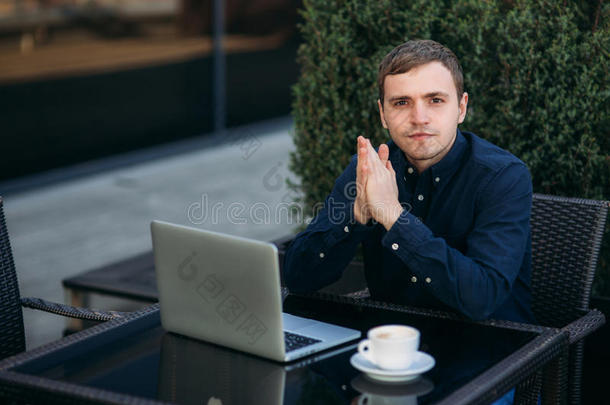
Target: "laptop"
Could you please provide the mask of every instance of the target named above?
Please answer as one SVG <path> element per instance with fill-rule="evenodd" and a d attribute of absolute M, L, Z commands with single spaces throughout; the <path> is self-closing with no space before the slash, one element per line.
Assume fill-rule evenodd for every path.
<path fill-rule="evenodd" d="M 162 327 L 168 331 L 203 340 L 281 362 L 288 362 L 362 337 L 359 331 L 283 313 L 277 248 L 273 244 L 159 221 L 152 221 L 151 228 Z"/>
<path fill-rule="evenodd" d="M 356 348 L 355 344 L 325 351 L 294 362 L 284 364 L 170 333 L 162 336 L 159 372 L 158 399 L 164 401 L 186 405 L 221 404 L 282 405 L 291 394 L 307 404 L 307 392 L 298 394 L 301 390 L 296 388 L 306 383 L 310 385 L 315 384 L 318 392 L 333 389 L 325 380 L 318 377 L 307 366 L 331 357 L 344 363 L 349 363 L 346 359 L 339 360 L 336 356 L 343 353 L 349 354 Z"/>

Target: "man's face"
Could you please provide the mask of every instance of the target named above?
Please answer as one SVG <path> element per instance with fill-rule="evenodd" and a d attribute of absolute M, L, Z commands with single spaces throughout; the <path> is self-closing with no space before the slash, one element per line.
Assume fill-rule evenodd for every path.
<path fill-rule="evenodd" d="M 466 114 L 468 95 L 464 93 L 458 103 L 455 85 L 450 71 L 439 62 L 432 62 L 414 68 L 405 73 L 386 76 L 384 84 L 384 105 L 378 101 L 381 119 L 384 128 L 388 129 L 393 140 L 403 152 L 411 163 L 421 172 L 441 160 L 448 152 L 455 141 L 457 125 L 463 122 Z"/>

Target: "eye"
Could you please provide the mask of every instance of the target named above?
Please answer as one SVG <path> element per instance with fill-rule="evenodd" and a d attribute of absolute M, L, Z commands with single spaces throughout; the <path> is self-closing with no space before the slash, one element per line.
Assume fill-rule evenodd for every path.
<path fill-rule="evenodd" d="M 437 98 L 432 98 L 431 101 L 434 105 L 435 104 L 443 103 L 444 101 L 443 99 L 439 98 L 435 97 Z"/>
<path fill-rule="evenodd" d="M 399 106 L 406 105 L 407 103 L 407 101 L 405 100 L 400 100 L 394 103 L 395 106 Z"/>

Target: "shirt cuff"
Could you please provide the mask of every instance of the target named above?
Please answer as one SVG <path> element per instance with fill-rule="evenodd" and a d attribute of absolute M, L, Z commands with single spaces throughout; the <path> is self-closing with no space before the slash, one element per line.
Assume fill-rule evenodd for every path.
<path fill-rule="evenodd" d="M 414 253 L 421 244 L 434 237 L 430 229 L 416 217 L 406 210 L 403 211 L 396 221 L 382 238 L 382 245 L 387 248 L 397 253 L 401 256 L 408 254 Z"/>

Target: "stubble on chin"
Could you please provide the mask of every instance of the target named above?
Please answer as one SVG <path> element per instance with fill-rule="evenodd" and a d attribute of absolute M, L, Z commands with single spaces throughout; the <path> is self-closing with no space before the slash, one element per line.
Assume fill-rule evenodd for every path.
<path fill-rule="evenodd" d="M 449 151 L 454 140 L 445 145 L 438 144 L 438 140 L 434 137 L 433 138 L 426 140 L 426 144 L 417 145 L 417 144 L 406 142 L 401 146 L 401 149 L 409 161 L 426 161 L 433 160 L 440 156 L 444 156 Z"/>
<path fill-rule="evenodd" d="M 417 160 L 425 160 L 433 157 L 439 153 L 441 147 L 437 144 L 435 139 L 431 138 L 424 141 L 418 141 L 412 140 L 405 138 L 402 143 L 401 148 L 407 157 Z"/>

